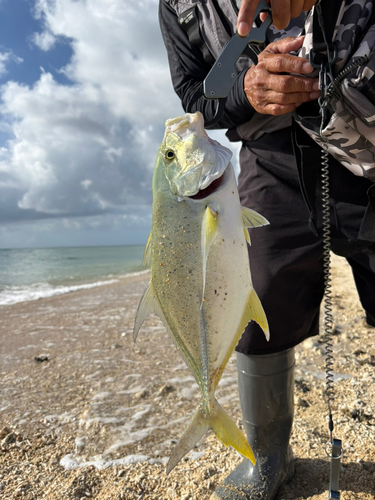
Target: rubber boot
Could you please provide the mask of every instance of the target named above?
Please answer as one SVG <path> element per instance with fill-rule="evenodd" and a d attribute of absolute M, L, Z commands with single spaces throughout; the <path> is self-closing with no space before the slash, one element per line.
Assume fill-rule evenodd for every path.
<path fill-rule="evenodd" d="M 291 349 L 270 355 L 249 356 L 237 352 L 238 378 L 240 401 L 244 425 L 248 441 L 253 450 L 256 460 L 255 466 L 246 458 L 237 467 L 217 488 L 210 500 L 273 500 L 280 486 L 292 477 L 294 471 L 292 451 L 289 442 L 292 426 L 294 410 L 294 349 Z"/>

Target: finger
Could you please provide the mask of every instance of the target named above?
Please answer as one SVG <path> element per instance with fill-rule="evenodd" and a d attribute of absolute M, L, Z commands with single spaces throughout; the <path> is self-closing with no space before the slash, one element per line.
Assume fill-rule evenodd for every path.
<path fill-rule="evenodd" d="M 271 53 L 287 54 L 293 51 L 297 51 L 302 47 L 305 36 L 300 36 L 298 37 L 287 37 L 276 41 L 269 44 L 264 51 L 266 53 L 270 52 Z"/>
<path fill-rule="evenodd" d="M 292 112 L 303 103 L 301 102 L 297 102 L 285 104 L 281 104 L 273 102 L 263 105 L 259 110 L 258 108 L 258 112 L 272 115 L 277 116 Z M 313 100 L 310 96 L 305 102 Z"/>
<path fill-rule="evenodd" d="M 262 111 L 258 111 L 262 113 L 270 115 L 278 116 L 293 112 L 296 109 L 297 105 L 293 104 L 286 105 L 282 105 L 273 103 L 267 105 L 263 107 Z"/>
<path fill-rule="evenodd" d="M 319 80 L 315 78 L 308 78 L 298 77 L 286 75 L 271 75 L 267 83 L 268 89 L 274 91 L 279 92 L 285 94 L 305 92 L 311 93 L 309 92 L 319 91 Z"/>
<path fill-rule="evenodd" d="M 266 98 L 268 102 L 273 104 L 288 105 L 293 104 L 297 105 L 317 99 L 321 96 L 319 91 L 309 92 L 299 92 L 284 94 L 286 93 L 280 93 L 271 91 L 266 94 Z"/>
<path fill-rule="evenodd" d="M 290 21 L 291 15 L 291 0 L 272 0 L 271 4 L 272 20 L 273 24 L 278 30 L 285 29 L 288 25 Z"/>
<path fill-rule="evenodd" d="M 258 4 L 260 0 L 242 0 L 237 20 L 237 31 L 240 36 L 246 36 L 249 34 L 254 18 L 255 11 Z"/>
<path fill-rule="evenodd" d="M 279 30 L 284 29 L 288 26 L 291 18 L 298 17 L 302 11 L 310 10 L 317 0 L 271 0 L 271 6 L 273 21 L 274 26 Z"/>
<path fill-rule="evenodd" d="M 299 16 L 304 9 L 305 0 L 292 0 L 291 3 L 291 18 L 295 18 Z"/>
<path fill-rule="evenodd" d="M 288 55 L 282 54 L 267 54 L 259 61 L 258 65 L 265 68 L 268 72 L 273 73 L 281 73 L 304 74 L 308 74 L 312 72 L 313 68 L 309 62 L 305 59 L 295 56 Z"/>

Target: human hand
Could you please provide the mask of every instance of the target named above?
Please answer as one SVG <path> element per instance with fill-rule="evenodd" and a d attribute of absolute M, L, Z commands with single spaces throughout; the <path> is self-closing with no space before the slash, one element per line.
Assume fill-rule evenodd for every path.
<path fill-rule="evenodd" d="M 248 100 L 254 109 L 259 113 L 273 115 L 282 115 L 294 111 L 301 103 L 317 99 L 320 95 L 318 78 L 298 76 L 294 74 L 308 74 L 312 72 L 313 68 L 307 60 L 297 56 L 293 56 L 288 53 L 297 50 L 302 46 L 304 37 L 288 37 L 269 44 L 258 56 L 258 64 L 250 67 L 245 75 L 244 84 L 244 90 Z"/>
<path fill-rule="evenodd" d="M 291 18 L 297 17 L 304 11 L 310 10 L 317 0 L 271 0 L 272 22 L 276 29 L 281 30 L 287 27 Z M 254 18 L 255 10 L 261 0 L 242 0 L 237 22 L 237 31 L 240 36 L 246 36 L 249 34 Z"/>

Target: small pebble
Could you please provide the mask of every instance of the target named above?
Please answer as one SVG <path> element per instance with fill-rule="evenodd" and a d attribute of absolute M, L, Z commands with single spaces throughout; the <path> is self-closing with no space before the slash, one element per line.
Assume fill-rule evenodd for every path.
<path fill-rule="evenodd" d="M 50 360 L 50 356 L 45 354 L 40 354 L 42 355 L 35 356 L 34 360 L 38 363 L 49 362 Z"/>

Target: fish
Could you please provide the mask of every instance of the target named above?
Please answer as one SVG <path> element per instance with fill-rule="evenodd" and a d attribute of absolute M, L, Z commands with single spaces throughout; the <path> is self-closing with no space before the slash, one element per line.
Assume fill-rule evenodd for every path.
<path fill-rule="evenodd" d="M 209 137 L 204 128 L 203 114 L 197 112 L 166 120 L 164 137 L 157 154 L 152 183 L 153 198 L 151 231 L 145 247 L 143 263 L 150 266 L 150 281 L 143 294 L 136 313 L 133 335 L 134 342 L 143 323 L 151 313 L 159 317 L 193 375 L 201 391 L 201 399 L 193 417 L 172 451 L 166 469 L 167 475 L 210 429 L 225 446 L 230 445 L 255 465 L 255 456 L 245 437 L 215 398 L 215 391 L 225 367 L 247 324 L 252 320 L 258 323 L 269 341 L 269 327 L 262 305 L 252 285 L 247 245 L 250 241 L 248 229 L 270 224 L 265 218 L 253 210 L 241 206 L 233 167 L 231 163 L 232 152 Z"/>

